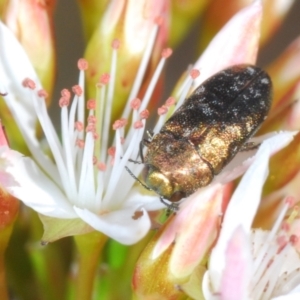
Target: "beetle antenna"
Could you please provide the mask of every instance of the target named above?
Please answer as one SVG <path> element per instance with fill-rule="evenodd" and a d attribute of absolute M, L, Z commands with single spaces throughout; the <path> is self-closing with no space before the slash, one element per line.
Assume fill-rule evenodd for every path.
<path fill-rule="evenodd" d="M 126 165 L 125 168 L 130 175 L 137 181 L 146 189 L 150 191 L 152 191 L 152 189 L 151 189 L 146 185 L 132 173 L 132 172 Z"/>

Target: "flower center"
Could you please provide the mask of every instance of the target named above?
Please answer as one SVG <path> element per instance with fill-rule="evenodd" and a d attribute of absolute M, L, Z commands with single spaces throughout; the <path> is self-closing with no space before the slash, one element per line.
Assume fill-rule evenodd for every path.
<path fill-rule="evenodd" d="M 271 231 L 268 234 L 261 245 L 254 245 L 254 262 L 253 279 L 249 289 L 250 293 L 251 299 L 270 299 L 276 296 L 282 295 L 291 290 L 299 284 L 299 273 L 295 268 L 300 267 L 296 264 L 299 260 L 298 254 L 295 247 L 298 241 L 298 237 L 291 233 L 291 226 L 298 213 L 298 208 L 294 207 L 290 216 L 285 222 L 284 219 L 289 208 L 291 208 L 294 204 L 294 197 L 287 197 L 285 200 L 285 204 Z M 259 236 L 261 232 L 254 231 L 253 235 L 253 239 L 255 242 L 255 235 Z M 294 269 L 291 263 L 293 259 L 295 264 Z"/>

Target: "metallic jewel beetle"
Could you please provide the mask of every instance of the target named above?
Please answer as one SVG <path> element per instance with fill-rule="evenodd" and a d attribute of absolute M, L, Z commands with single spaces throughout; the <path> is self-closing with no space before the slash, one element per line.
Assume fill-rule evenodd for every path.
<path fill-rule="evenodd" d="M 143 161 L 145 165 L 143 172 L 143 178 L 148 189 L 155 191 L 169 208 L 176 205 L 168 205 L 163 199 L 175 203 L 191 194 L 201 187 L 207 186 L 213 179 L 233 158 L 239 151 L 253 148 L 253 143 L 246 143 L 266 118 L 270 108 L 272 99 L 272 85 L 271 80 L 267 73 L 258 67 L 250 65 L 236 65 L 222 71 L 209 78 L 197 88 L 194 92 L 163 126 L 159 133 L 154 136 L 150 141 L 144 140 L 143 144 L 149 148 Z"/>

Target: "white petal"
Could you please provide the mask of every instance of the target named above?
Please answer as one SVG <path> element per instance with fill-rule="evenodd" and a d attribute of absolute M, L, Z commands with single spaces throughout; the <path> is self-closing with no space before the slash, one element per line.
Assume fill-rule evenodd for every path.
<path fill-rule="evenodd" d="M 214 290 L 220 290 L 220 285 L 221 275 L 225 266 L 225 253 L 227 245 L 237 227 L 241 225 L 244 231 L 250 236 L 250 228 L 257 209 L 260 202 L 262 188 L 268 173 L 268 165 L 269 157 L 271 152 L 269 143 L 263 143 L 256 155 L 255 160 L 243 177 L 239 185 L 234 193 L 228 206 L 224 217 L 222 229 L 217 243 L 211 254 L 209 268 Z"/>
<path fill-rule="evenodd" d="M 283 295 L 278 297 L 272 298 L 272 300 L 299 300 L 300 298 L 300 285 L 297 287 L 287 295 Z"/>
<path fill-rule="evenodd" d="M 41 84 L 37 75 L 29 59 L 22 46 L 18 41 L 10 30 L 0 21 L 0 93 L 7 93 L 7 95 L 3 97 L 28 146 L 31 152 L 36 158 L 40 165 L 44 167 L 53 178 L 57 178 L 58 174 L 53 164 L 43 153 L 40 148 L 40 145 L 36 137 L 36 130 L 37 116 L 34 109 L 32 100 L 33 92 L 27 88 L 23 87 L 22 83 L 25 78 L 30 78 L 36 83 L 37 89 L 41 89 Z"/>
<path fill-rule="evenodd" d="M 1 43 L 0 52 L 0 72 L 1 84 L 9 88 L 9 90 L 5 92 L 13 91 L 19 95 L 23 95 L 24 93 L 23 88 L 21 84 L 23 80 L 27 77 L 31 78 L 40 88 L 41 85 L 39 79 L 27 55 L 22 46 L 11 31 L 0 20 L 0 45 Z M 25 106 L 32 107 L 30 100 L 27 98 L 22 100 Z"/>
<path fill-rule="evenodd" d="M 7 159 L 7 164 L 5 167 L 5 171 L 13 177 L 16 184 L 11 182 L 4 182 L 2 183 L 7 190 L 11 194 L 39 213 L 47 216 L 59 218 L 72 218 L 77 217 L 72 206 L 68 201 L 62 192 L 39 168 L 31 158 L 23 157 L 17 152 L 10 150 L 1 154 L 2 159 Z"/>
<path fill-rule="evenodd" d="M 153 195 L 151 195 L 147 193 L 142 193 L 140 187 L 133 187 L 123 203 L 124 208 L 125 207 L 129 207 L 133 206 L 135 207 L 139 206 L 144 208 L 148 211 L 153 211 L 162 209 L 167 207 L 160 200 L 159 196 L 157 194 L 153 193 Z"/>
<path fill-rule="evenodd" d="M 268 163 L 270 155 L 271 155 L 288 144 L 296 133 L 294 132 L 282 132 L 263 142 L 254 158 L 253 163 L 243 177 L 240 183 L 232 197 L 227 209 L 223 220 L 223 224 L 218 241 L 212 252 L 209 265 L 210 276 L 214 290 L 218 291 L 220 289 L 221 275 L 225 266 L 225 253 L 228 243 L 237 227 L 241 225 L 243 229 L 250 237 L 250 229 L 260 201 L 262 188 L 268 173 Z"/>
<path fill-rule="evenodd" d="M 210 275 L 209 271 L 206 271 L 203 277 L 202 284 L 202 289 L 203 295 L 205 300 L 220 300 L 220 299 L 219 295 L 211 291 L 211 288 Z"/>
<path fill-rule="evenodd" d="M 9 106 L 14 105 L 19 117 L 22 117 L 20 121 L 26 126 L 26 130 L 33 134 L 35 133 L 36 116 L 33 112 L 34 110 L 31 102 L 30 91 L 22 86 L 23 80 L 28 77 L 35 81 L 38 84 L 39 80 L 23 48 L 9 29 L 0 21 L 0 92 L 8 94 L 4 98 Z"/>
<path fill-rule="evenodd" d="M 86 209 L 81 209 L 75 206 L 74 208 L 79 217 L 95 229 L 103 233 L 117 241 L 123 244 L 128 245 L 133 244 L 137 242 L 145 236 L 149 230 L 151 226 L 151 222 L 147 213 L 143 208 L 139 210 L 143 213 L 138 219 L 133 219 L 136 209 L 132 207 L 127 209 L 113 211 L 102 215 L 98 215 Z"/>

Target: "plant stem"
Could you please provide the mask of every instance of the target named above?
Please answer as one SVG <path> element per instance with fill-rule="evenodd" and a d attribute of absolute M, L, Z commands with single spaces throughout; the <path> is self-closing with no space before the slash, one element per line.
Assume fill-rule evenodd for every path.
<path fill-rule="evenodd" d="M 99 257 L 102 251 L 104 245 L 108 237 L 99 232 L 92 232 L 92 233 L 76 236 L 75 235 L 75 240 L 77 247 L 79 255 L 78 260 L 78 270 L 76 275 L 75 284 L 75 295 L 74 299 L 80 300 L 84 299 L 86 300 L 91 299 L 97 270 L 99 262 Z"/>

